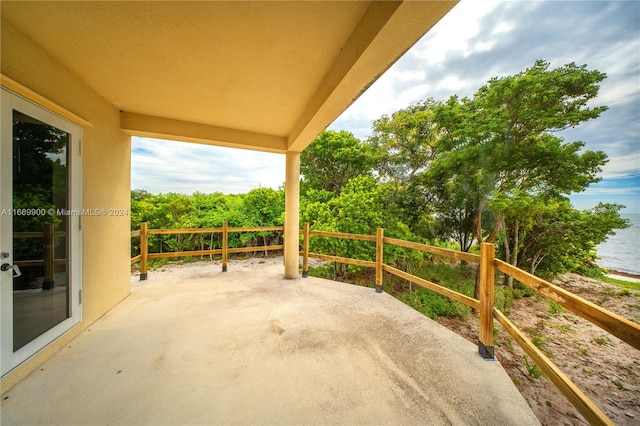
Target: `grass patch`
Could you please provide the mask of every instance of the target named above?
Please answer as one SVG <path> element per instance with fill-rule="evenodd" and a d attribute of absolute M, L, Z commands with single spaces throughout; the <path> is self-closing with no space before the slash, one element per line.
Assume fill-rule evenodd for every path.
<path fill-rule="evenodd" d="M 611 278 L 611 277 L 606 276 L 602 278 L 602 282 L 603 281 L 607 283 L 616 285 L 624 288 L 624 289 L 636 291 L 640 291 L 640 283 L 636 282 L 628 281 L 615 278 Z"/>
<path fill-rule="evenodd" d="M 621 368 L 626 371 L 627 374 L 630 378 L 635 379 L 638 377 L 636 373 L 633 370 L 632 365 L 628 365 L 630 366 L 622 366 Z"/>
<path fill-rule="evenodd" d="M 552 353 L 547 349 L 546 345 L 549 340 L 547 336 L 543 335 L 541 330 L 536 328 L 528 328 L 524 330 L 531 336 L 531 340 L 534 345 L 542 352 L 546 355 L 550 357 L 552 356 Z M 541 328 L 545 327 L 543 324 Z"/>
<path fill-rule="evenodd" d="M 627 296 L 631 295 L 631 291 L 627 288 L 624 288 L 620 291 L 619 296 Z"/>
<path fill-rule="evenodd" d="M 525 355 L 524 359 L 525 367 L 530 377 L 534 380 L 535 380 L 540 377 L 546 377 L 545 375 L 539 367 L 533 363 L 529 364 L 528 359 Z"/>
<path fill-rule="evenodd" d="M 507 347 L 509 351 L 513 353 L 514 352 L 514 348 L 513 341 L 511 337 L 507 337 L 506 344 Z"/>
<path fill-rule="evenodd" d="M 608 338 L 604 337 L 597 337 L 593 340 L 598 344 L 604 346 L 608 345 L 610 342 Z"/>
<path fill-rule="evenodd" d="M 433 319 L 439 316 L 468 319 L 471 311 L 469 307 L 431 290 L 426 289 L 391 274 L 385 273 L 383 281 L 384 291 L 394 296 L 403 302 L 427 316 Z M 455 263 L 439 261 L 437 256 L 432 259 L 411 262 L 401 268 L 420 278 L 470 297 L 473 297 L 476 275 L 476 267 L 465 263 Z M 330 263 L 322 266 L 309 268 L 308 272 L 310 276 L 336 280 L 353 284 L 371 287 L 375 280 L 375 274 L 371 268 L 367 268 L 357 271 L 350 271 L 345 275 L 335 273 L 334 265 Z M 513 289 L 498 284 L 495 288 L 495 306 L 503 312 L 508 315 L 515 299 L 533 296 L 535 291 L 516 281 Z"/>
<path fill-rule="evenodd" d="M 496 286 L 494 296 L 494 306 L 506 315 L 510 315 L 514 300 L 513 291 L 507 287 Z"/>
<path fill-rule="evenodd" d="M 404 294 L 399 297 L 400 300 L 430 318 L 434 319 L 441 316 L 456 318 L 466 318 L 470 316 L 470 310 L 467 306 L 429 290 L 421 288 L 414 292 Z"/>
<path fill-rule="evenodd" d="M 421 287 L 394 276 L 389 277 L 389 281 L 385 275 L 385 290 L 395 295 L 398 299 L 432 319 L 441 316 L 466 319 L 470 317 L 470 308 L 436 292 Z M 475 271 L 468 265 L 462 264 L 454 266 L 439 262 L 426 261 L 418 265 L 413 265 L 411 272 L 416 276 L 438 285 L 468 296 L 473 296 L 475 281 Z M 387 289 L 387 283 L 391 288 Z"/>
<path fill-rule="evenodd" d="M 554 300 L 549 300 L 549 310 L 552 315 L 553 313 L 553 315 L 562 313 L 564 310 L 564 308 Z"/>
<path fill-rule="evenodd" d="M 552 327 L 558 330 L 563 333 L 567 333 L 571 331 L 572 329 L 570 325 L 564 324 L 553 324 Z"/>
<path fill-rule="evenodd" d="M 466 319 L 470 317 L 470 309 L 465 305 L 448 298 L 435 292 L 421 287 L 389 274 L 384 275 L 384 290 L 408 305 L 432 319 L 441 316 Z M 416 276 L 468 296 L 473 296 L 475 281 L 475 272 L 467 265 L 462 264 L 454 266 L 440 262 L 424 261 L 411 264 L 411 273 Z M 365 270 L 350 274 L 346 277 L 335 277 L 340 281 L 370 287 L 374 282 L 376 276 L 372 274 L 372 270 Z M 334 279 L 334 268 L 332 263 L 317 267 L 310 267 L 308 272 L 310 276 L 330 279 Z"/>

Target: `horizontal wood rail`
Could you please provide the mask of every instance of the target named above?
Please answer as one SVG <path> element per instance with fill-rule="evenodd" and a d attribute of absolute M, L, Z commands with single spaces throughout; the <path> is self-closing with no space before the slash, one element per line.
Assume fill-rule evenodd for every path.
<path fill-rule="evenodd" d="M 458 260 L 462 260 L 473 263 L 479 263 L 481 259 L 479 255 L 443 248 L 431 246 L 424 244 L 391 238 L 385 237 L 383 240 L 384 243 L 431 253 L 432 254 L 444 256 Z"/>
<path fill-rule="evenodd" d="M 318 258 L 318 259 L 354 265 L 360 266 L 371 267 L 375 267 L 376 263 L 372 261 L 368 261 L 357 259 L 347 258 L 334 255 L 326 255 L 314 253 L 308 253 L 308 257 Z"/>
<path fill-rule="evenodd" d="M 178 257 L 199 256 L 208 255 L 218 255 L 222 254 L 222 249 L 208 249 L 206 250 L 201 250 L 179 251 L 174 252 L 154 253 L 147 253 L 147 259 L 171 258 Z"/>
<path fill-rule="evenodd" d="M 311 230 L 309 235 L 314 236 L 334 238 L 350 239 L 355 240 L 372 241 L 376 241 L 376 237 L 371 235 L 359 234 L 353 234 L 333 232 L 321 231 L 315 231 Z"/>
<path fill-rule="evenodd" d="M 45 265 L 45 261 L 43 259 L 39 259 L 35 260 L 26 260 L 14 261 L 13 263 L 19 265 L 17 266 L 26 267 L 37 266 L 41 266 Z M 67 260 L 68 259 L 53 259 L 53 264 L 56 265 L 62 264 L 66 264 Z"/>
<path fill-rule="evenodd" d="M 13 234 L 13 238 L 23 238 L 27 239 L 36 238 L 43 238 L 45 233 L 41 232 L 14 232 Z M 55 237 L 66 237 L 67 234 L 66 231 L 56 231 L 51 234 Z"/>
<path fill-rule="evenodd" d="M 553 284 L 500 260 L 495 260 L 497 269 L 556 302 L 569 310 L 629 344 L 637 349 L 640 349 L 640 325 L 634 323 L 622 317 Z"/>
<path fill-rule="evenodd" d="M 67 259 L 55 259 L 55 253 L 56 239 L 66 238 L 67 231 L 54 231 L 55 225 L 51 222 L 42 223 L 42 231 L 13 232 L 13 239 L 38 239 L 42 240 L 42 259 L 13 260 L 15 265 L 23 267 L 42 267 L 43 278 L 43 282 L 42 286 L 43 290 L 48 290 L 52 289 L 54 285 L 55 265 L 66 264 Z"/>
<path fill-rule="evenodd" d="M 534 362 L 563 394 L 585 418 L 590 424 L 597 425 L 615 425 L 598 406 L 592 402 L 571 380 L 558 369 L 556 365 L 535 346 L 532 341 L 527 338 L 522 331 L 517 328 L 502 312 L 495 308 L 493 308 L 494 317 L 520 346 L 526 354 L 530 356 Z"/>
<path fill-rule="evenodd" d="M 181 229 L 149 229 L 147 235 L 185 234 L 223 233 L 223 228 L 183 228 Z M 247 227 L 227 228 L 227 232 L 256 232 L 279 231 L 284 231 L 284 226 L 274 226 L 272 227 Z M 131 237 L 140 236 L 141 231 L 131 231 Z"/>
<path fill-rule="evenodd" d="M 274 226 L 272 227 L 247 227 L 233 228 L 229 228 L 228 227 L 227 232 L 256 232 L 279 231 L 284 231 L 284 226 Z"/>
<path fill-rule="evenodd" d="M 244 253 L 260 251 L 275 251 L 284 250 L 284 245 L 272 245 L 268 246 L 252 246 L 236 248 L 230 248 L 226 251 L 230 254 L 240 253 Z"/>
<path fill-rule="evenodd" d="M 376 274 L 375 283 L 376 291 L 381 292 L 384 271 L 464 304 L 476 310 L 479 316 L 478 348 L 481 355 L 486 358 L 493 358 L 493 320 L 499 322 L 523 350 L 586 419 L 592 424 L 613 425 L 612 421 L 566 376 L 500 311 L 493 306 L 496 269 L 514 278 L 541 294 L 550 298 L 580 316 L 619 338 L 634 347 L 640 350 L 640 326 L 628 320 L 529 273 L 495 258 L 495 248 L 493 244 L 483 243 L 479 255 L 386 237 L 383 229 L 379 228 L 375 235 L 354 234 L 311 230 L 307 222 L 302 230 L 302 277 L 308 276 L 308 257 L 342 263 L 375 268 Z M 282 250 L 284 245 L 227 248 L 227 237 L 229 232 L 254 232 L 283 231 L 284 227 L 228 228 L 225 222 L 222 228 L 170 229 L 148 230 L 145 222 L 141 224 L 141 230 L 130 233 L 132 237 L 140 237 L 141 253 L 131 259 L 131 263 L 140 262 L 141 279 L 146 279 L 147 259 L 213 254 L 222 255 L 225 272 L 227 254 L 257 251 Z M 400 270 L 384 263 L 384 244 L 392 245 L 479 264 L 480 300 L 473 298 Z M 147 240 L 150 234 L 222 233 L 222 249 L 185 251 L 166 253 L 148 253 Z M 336 238 L 376 242 L 376 261 L 371 261 L 310 252 L 309 240 L 313 238 Z"/>
<path fill-rule="evenodd" d="M 150 253 L 146 256 L 149 259 L 167 258 L 180 257 L 197 256 L 210 255 L 220 255 L 223 253 L 223 249 L 209 249 L 205 250 L 194 250 L 173 252 L 157 253 Z M 243 253 L 261 251 L 261 252 L 268 251 L 284 250 L 284 245 L 271 245 L 269 246 L 254 246 L 235 248 L 229 248 L 225 251 L 229 254 Z M 140 255 L 135 257 L 139 259 Z M 133 258 L 132 259 L 133 264 Z"/>
<path fill-rule="evenodd" d="M 383 266 L 383 270 L 427 289 L 441 294 L 475 309 L 479 309 L 480 303 L 478 300 L 441 286 L 424 279 L 405 272 L 385 264 Z"/>
<path fill-rule="evenodd" d="M 147 235 L 155 235 L 178 234 L 188 234 L 211 233 L 219 233 L 223 231 L 223 228 L 183 228 L 181 229 L 152 229 L 148 230 Z M 141 232 L 140 230 L 136 232 Z"/>

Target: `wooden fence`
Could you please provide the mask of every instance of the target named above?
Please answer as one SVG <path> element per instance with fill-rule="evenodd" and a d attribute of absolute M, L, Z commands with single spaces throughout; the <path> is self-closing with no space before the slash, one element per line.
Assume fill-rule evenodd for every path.
<path fill-rule="evenodd" d="M 167 258 L 184 257 L 208 255 L 220 255 L 222 258 L 222 271 L 227 272 L 228 254 L 262 251 L 266 252 L 276 250 L 283 250 L 283 245 L 256 246 L 232 248 L 228 248 L 228 234 L 236 232 L 253 232 L 284 231 L 284 226 L 264 227 L 229 228 L 226 221 L 221 228 L 195 228 L 173 229 L 148 229 L 147 222 L 142 222 L 140 230 L 131 232 L 131 237 L 140 237 L 140 254 L 131 258 L 131 264 L 140 262 L 140 280 L 146 280 L 148 276 L 148 259 Z M 158 253 L 148 253 L 148 235 L 155 235 L 180 234 L 202 234 L 204 233 L 220 233 L 222 236 L 221 248 L 217 249 L 198 250 Z"/>
<path fill-rule="evenodd" d="M 66 264 L 67 260 L 66 258 L 55 259 L 55 238 L 66 238 L 66 231 L 54 231 L 54 223 L 43 223 L 43 232 L 36 232 L 32 231 L 26 232 L 13 232 L 13 239 L 41 239 L 43 243 L 42 259 L 15 260 L 14 264 L 23 267 L 43 266 L 43 290 L 51 290 L 54 286 L 54 279 L 55 265 Z"/>
<path fill-rule="evenodd" d="M 375 268 L 375 285 L 377 293 L 382 291 L 384 271 L 462 303 L 477 311 L 479 318 L 478 350 L 482 357 L 492 359 L 494 355 L 493 328 L 495 319 L 513 338 L 523 350 L 576 408 L 593 425 L 613 425 L 612 421 L 543 353 L 501 311 L 494 307 L 494 291 L 496 270 L 509 275 L 535 291 L 549 298 L 636 348 L 640 350 L 640 326 L 626 319 L 527 272 L 495 258 L 495 245 L 487 243 L 482 243 L 480 255 L 461 252 L 392 238 L 384 237 L 384 230 L 379 228 L 375 235 L 340 233 L 311 230 L 307 222 L 301 231 L 302 237 L 302 277 L 308 277 L 309 257 L 354 265 Z M 131 259 L 132 263 L 140 261 L 140 279 L 147 279 L 147 259 L 166 257 L 176 257 L 209 254 L 222 255 L 222 270 L 226 272 L 228 254 L 254 251 L 283 250 L 283 245 L 234 248 L 226 248 L 228 232 L 282 231 L 284 227 L 228 228 L 225 222 L 222 228 L 167 230 L 148 230 L 146 223 L 142 223 L 140 231 L 135 231 L 130 235 L 140 237 L 141 254 Z M 384 263 L 384 245 L 392 245 L 479 264 L 480 299 L 475 299 L 398 269 Z M 221 249 L 165 253 L 147 253 L 147 236 L 154 234 L 207 233 L 221 232 L 223 243 Z M 309 252 L 309 242 L 312 237 L 345 239 L 375 242 L 375 261 L 364 260 Z"/>

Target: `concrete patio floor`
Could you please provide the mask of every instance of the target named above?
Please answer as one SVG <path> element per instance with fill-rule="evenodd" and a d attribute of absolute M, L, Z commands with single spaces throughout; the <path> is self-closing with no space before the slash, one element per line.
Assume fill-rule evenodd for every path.
<path fill-rule="evenodd" d="M 2 397 L 1 425 L 64 424 L 118 425 L 207 424 L 431 424 L 521 425 L 540 424 L 498 362 L 482 360 L 471 343 L 386 294 L 377 294 L 374 290 L 315 278 L 283 280 L 283 265 L 262 266 L 254 270 L 235 270 L 232 262 L 227 273 L 185 268 L 181 275 L 151 271 L 148 281 L 133 283 L 132 294 Z"/>

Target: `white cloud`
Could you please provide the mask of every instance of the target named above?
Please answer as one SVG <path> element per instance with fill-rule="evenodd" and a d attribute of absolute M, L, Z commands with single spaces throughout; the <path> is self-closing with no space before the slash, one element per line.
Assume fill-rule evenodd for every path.
<path fill-rule="evenodd" d="M 587 188 L 588 194 L 600 196 L 601 195 L 628 195 L 640 192 L 640 186 L 618 187 L 610 187 L 594 186 L 588 189 Z"/>
<path fill-rule="evenodd" d="M 452 9 L 425 37 L 417 46 L 413 48 L 411 54 L 416 58 L 423 59 L 427 65 L 435 65 L 444 63 L 446 57 L 454 52 L 459 52 L 466 56 L 475 48 L 471 44 L 471 39 L 478 35 L 480 30 L 479 21 L 500 5 L 498 1 L 485 1 L 463 0 Z"/>
<path fill-rule="evenodd" d="M 437 88 L 455 92 L 456 91 L 467 86 L 469 84 L 454 75 L 446 77 L 438 83 Z"/>
<path fill-rule="evenodd" d="M 633 175 L 638 175 L 640 171 L 640 151 L 634 153 L 622 156 L 609 157 L 609 161 L 603 168 L 603 170 L 600 176 L 604 179 L 614 179 L 626 177 Z"/>
<path fill-rule="evenodd" d="M 144 189 L 153 193 L 167 192 L 192 193 L 197 191 L 207 193 L 219 192 L 226 193 L 244 193 L 259 187 L 268 187 L 277 188 L 283 184 L 285 179 L 285 159 L 283 155 L 180 142 L 134 137 L 132 141 L 132 170 L 131 185 L 132 189 Z"/>

